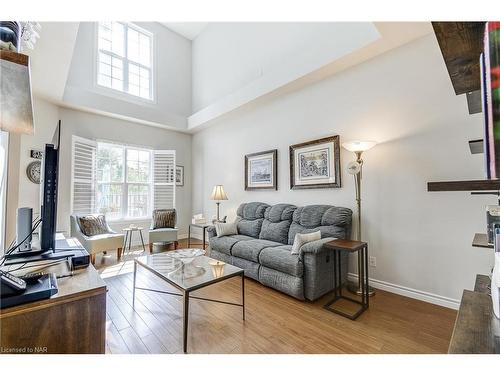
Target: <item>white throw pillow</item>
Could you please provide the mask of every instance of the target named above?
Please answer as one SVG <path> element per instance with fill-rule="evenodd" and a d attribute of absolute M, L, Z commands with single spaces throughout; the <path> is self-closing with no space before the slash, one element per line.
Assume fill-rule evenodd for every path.
<path fill-rule="evenodd" d="M 236 221 L 232 223 L 214 223 L 217 235 L 217 237 L 227 236 L 231 235 L 235 235 L 238 234 L 237 225 Z"/>
<path fill-rule="evenodd" d="M 318 229 L 318 231 L 310 233 L 298 233 L 295 235 L 294 242 L 292 247 L 291 254 L 299 254 L 300 250 L 300 249 L 304 244 L 321 239 L 321 233 Z"/>

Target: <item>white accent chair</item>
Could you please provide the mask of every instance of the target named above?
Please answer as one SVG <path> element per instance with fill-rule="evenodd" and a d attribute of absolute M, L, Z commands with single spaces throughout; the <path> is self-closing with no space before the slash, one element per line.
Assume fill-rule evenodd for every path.
<path fill-rule="evenodd" d="M 113 231 L 107 224 L 107 233 L 93 236 L 87 236 L 82 232 L 79 224 L 77 215 L 70 215 L 70 230 L 71 236 L 77 238 L 90 255 L 92 264 L 95 264 L 95 255 L 101 252 L 105 252 L 113 249 L 117 249 L 117 260 L 120 261 L 122 254 L 122 250 L 124 239 L 124 235 Z"/>
<path fill-rule="evenodd" d="M 149 237 L 149 249 L 151 254 L 153 251 L 153 243 L 170 243 L 174 245 L 174 249 L 178 249 L 178 227 L 170 228 L 154 228 L 154 211 L 153 213 L 153 219 L 148 233 Z"/>

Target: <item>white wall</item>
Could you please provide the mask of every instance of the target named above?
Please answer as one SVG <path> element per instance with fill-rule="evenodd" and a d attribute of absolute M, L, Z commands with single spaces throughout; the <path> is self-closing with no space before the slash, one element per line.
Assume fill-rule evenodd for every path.
<path fill-rule="evenodd" d="M 373 23 L 365 22 L 295 23 L 263 22 L 242 22 L 238 23 L 210 23 L 193 42 L 193 112 L 196 112 L 263 77 L 287 74 L 290 80 L 298 79 L 297 74 L 306 74 L 327 64 L 376 40 L 380 35 Z"/>
<path fill-rule="evenodd" d="M 155 103 L 148 103 L 144 101 L 138 101 L 130 95 L 128 101 L 116 97 L 112 91 L 95 85 L 96 33 L 96 23 L 90 22 L 82 22 L 80 24 L 63 101 L 73 106 L 91 108 L 102 111 L 178 128 L 186 128 L 186 116 L 191 115 L 191 42 L 166 28 L 158 23 L 152 22 L 139 22 L 135 24 L 154 34 L 155 56 L 153 63 L 154 68 Z"/>
<path fill-rule="evenodd" d="M 242 202 L 259 201 L 270 203 L 286 202 L 300 205 L 321 203 L 355 208 L 354 180 L 345 171 L 345 165 L 355 157 L 343 149 L 341 153 L 342 189 L 290 190 L 288 153 L 290 145 L 339 133 L 341 140 L 360 139 L 376 140 L 381 143 L 366 153 L 363 180 L 363 238 L 369 242 L 371 255 L 377 257 L 377 267 L 369 269 L 372 279 L 419 291 L 419 296 L 432 300 L 434 294 L 438 296 L 439 302 L 449 305 L 459 299 L 463 288 L 472 288 L 476 273 L 488 273 L 494 256 L 491 251 L 470 247 L 474 232 L 484 232 L 484 205 L 496 203 L 495 197 L 472 197 L 465 193 L 429 193 L 426 186 L 427 181 L 483 178 L 482 155 L 470 155 L 466 141 L 482 137 L 482 114 L 468 116 L 465 98 L 455 96 L 435 38 L 432 34 L 294 93 L 270 100 L 257 107 L 230 115 L 213 126 L 193 136 L 193 212 L 203 211 L 209 217 L 215 213 L 215 205 L 209 198 L 213 184 L 223 184 L 229 197 L 222 205 L 222 213 L 234 218 L 237 206 Z M 244 192 L 244 154 L 278 148 L 278 191 Z"/>

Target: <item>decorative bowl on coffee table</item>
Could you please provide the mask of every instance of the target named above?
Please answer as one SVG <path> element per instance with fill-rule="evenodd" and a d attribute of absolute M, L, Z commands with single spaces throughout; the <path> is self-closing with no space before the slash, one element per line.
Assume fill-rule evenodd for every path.
<path fill-rule="evenodd" d="M 191 263 L 194 259 L 195 258 L 199 256 L 205 255 L 206 251 L 202 249 L 192 248 L 190 249 L 184 249 L 167 252 L 166 255 L 174 259 L 180 260 L 183 264 L 187 264 Z"/>
<path fill-rule="evenodd" d="M 181 266 L 170 274 L 178 274 L 184 278 L 199 276 L 206 271 L 202 267 L 198 267 L 191 264 L 195 258 L 200 256 L 205 255 L 206 251 L 202 249 L 190 248 L 192 249 L 184 249 L 172 251 L 165 253 L 165 255 L 171 258 L 182 262 Z"/>

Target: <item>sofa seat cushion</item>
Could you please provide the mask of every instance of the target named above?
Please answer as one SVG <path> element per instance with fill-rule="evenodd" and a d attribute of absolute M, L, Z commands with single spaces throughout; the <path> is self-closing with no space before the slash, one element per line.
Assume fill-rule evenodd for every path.
<path fill-rule="evenodd" d="M 272 241 L 256 239 L 245 241 L 241 241 L 235 244 L 232 248 L 231 254 L 234 256 L 255 262 L 258 262 L 260 252 L 265 248 L 272 247 L 281 246 L 282 244 Z"/>
<path fill-rule="evenodd" d="M 260 252 L 259 259 L 260 264 L 268 268 L 277 270 L 290 275 L 298 277 L 302 277 L 303 273 L 303 264 L 298 254 L 291 254 L 291 244 L 272 248 L 265 248 Z"/>
<path fill-rule="evenodd" d="M 238 234 L 236 235 L 232 235 L 228 237 L 236 239 L 239 241 L 254 240 L 255 238 L 245 235 Z"/>
<path fill-rule="evenodd" d="M 210 239 L 209 244 L 211 249 L 216 251 L 227 255 L 231 255 L 231 249 L 233 245 L 240 241 L 238 239 L 232 238 L 229 236 L 224 236 L 222 237 L 214 237 Z"/>

